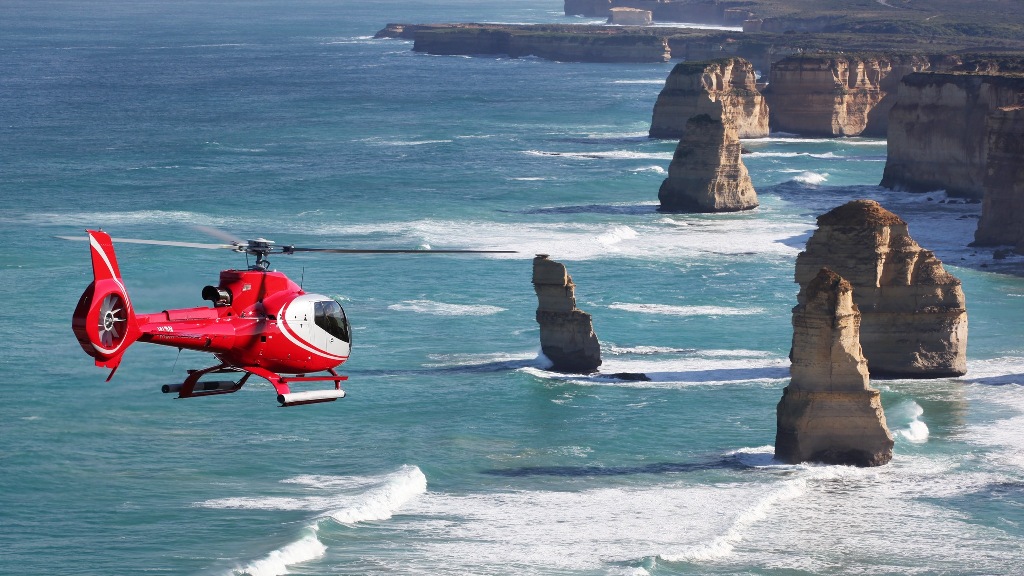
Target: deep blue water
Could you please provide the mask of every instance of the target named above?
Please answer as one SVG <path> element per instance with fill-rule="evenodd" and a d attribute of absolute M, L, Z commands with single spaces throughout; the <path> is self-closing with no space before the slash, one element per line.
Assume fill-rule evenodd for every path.
<path fill-rule="evenodd" d="M 180 2 L 7 0 L 0 5 L 0 225 L 6 248 L 0 271 L 6 353 L 0 359 L 0 574 L 627 574 L 1014 573 L 1024 561 L 1024 345 L 1024 279 L 997 272 L 1008 264 L 969 247 L 980 206 L 944 203 L 944 193 L 912 195 L 878 189 L 886 152 L 883 141 L 774 138 L 744 143 L 761 207 L 743 215 L 666 215 L 654 211 L 675 143 L 646 139 L 653 101 L 672 65 L 561 64 L 537 59 L 438 57 L 412 53 L 410 42 L 370 38 L 385 23 L 449 21 L 566 22 L 559 3 L 248 1 Z M 212 361 L 204 355 L 141 345 L 132 348 L 112 382 L 82 353 L 70 329 L 70 314 L 91 276 L 86 245 L 53 238 L 100 226 L 115 236 L 210 242 L 195 225 L 304 246 L 513 249 L 520 254 L 496 256 L 278 256 L 273 263 L 312 291 L 342 296 L 356 332 L 346 400 L 281 411 L 269 384 L 251 383 L 238 394 L 179 402 L 159 393 L 159 388 Z M 955 380 L 877 382 L 896 445 L 893 463 L 878 469 L 779 465 L 771 460 L 777 402 L 787 381 L 794 261 L 821 212 L 864 196 L 877 199 L 909 222 L 912 235 L 963 280 L 970 314 L 969 375 Z M 646 372 L 651 383 L 552 374 L 539 357 L 530 259 L 539 252 L 568 264 L 581 308 L 593 314 L 607 372 Z M 119 244 L 118 257 L 133 304 L 142 311 L 203 305 L 199 290 L 245 259 L 230 252 Z"/>

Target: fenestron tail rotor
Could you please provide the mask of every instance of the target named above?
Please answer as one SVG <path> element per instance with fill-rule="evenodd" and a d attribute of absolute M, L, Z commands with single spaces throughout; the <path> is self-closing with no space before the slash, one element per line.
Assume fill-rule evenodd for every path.
<path fill-rule="evenodd" d="M 122 342 L 127 332 L 127 314 L 125 300 L 117 293 L 109 293 L 102 301 L 99 309 L 98 328 L 100 343 L 104 348 L 115 349 Z"/>

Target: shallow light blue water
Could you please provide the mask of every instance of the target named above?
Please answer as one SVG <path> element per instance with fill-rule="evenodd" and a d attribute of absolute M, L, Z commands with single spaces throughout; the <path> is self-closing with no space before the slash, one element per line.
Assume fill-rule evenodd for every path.
<path fill-rule="evenodd" d="M 999 273 L 990 253 L 969 249 L 979 206 L 942 203 L 944 194 L 909 195 L 877 189 L 885 157 L 884 141 L 774 138 L 744 143 L 762 207 L 744 215 L 666 215 L 654 210 L 674 143 L 646 139 L 652 104 L 671 65 L 568 64 L 532 59 L 436 57 L 412 53 L 410 42 L 369 38 L 389 21 L 566 22 L 559 2 L 234 2 L 4 2 L 0 10 L 0 231 L 8 246 L 0 270 L 6 352 L 0 359 L 0 574 L 436 574 L 598 574 L 1013 573 L 1021 565 L 1024 512 L 1024 349 L 1021 345 L 1024 281 Z M 278 256 L 273 263 L 312 291 L 341 295 L 356 329 L 347 399 L 336 403 L 280 411 L 269 384 L 251 384 L 236 395 L 175 402 L 158 389 L 211 362 L 206 356 L 141 345 L 132 348 L 112 382 L 83 355 L 70 330 L 70 312 L 91 278 L 86 246 L 53 238 L 100 226 L 115 236 L 204 241 L 194 224 L 308 246 L 516 249 L 519 255 L 488 257 Z M 958 380 L 877 382 L 896 443 L 894 462 L 880 469 L 777 465 L 771 460 L 776 404 L 787 381 L 793 263 L 819 214 L 852 198 L 873 197 L 909 221 L 915 239 L 936 252 L 963 281 L 970 312 L 969 375 Z M 530 258 L 545 252 L 570 266 L 580 307 L 593 314 L 608 372 L 646 372 L 654 381 L 645 383 L 547 373 L 538 352 Z M 202 305 L 200 288 L 245 260 L 234 254 L 124 244 L 116 247 L 129 293 L 140 311 Z"/>

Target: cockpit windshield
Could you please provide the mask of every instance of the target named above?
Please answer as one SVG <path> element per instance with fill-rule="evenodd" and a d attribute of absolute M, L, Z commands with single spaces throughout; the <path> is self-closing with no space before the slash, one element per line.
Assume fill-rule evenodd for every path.
<path fill-rule="evenodd" d="M 348 321 L 342 306 L 336 300 L 316 301 L 315 303 L 314 320 L 316 325 L 336 338 L 351 344 L 351 333 Z"/>

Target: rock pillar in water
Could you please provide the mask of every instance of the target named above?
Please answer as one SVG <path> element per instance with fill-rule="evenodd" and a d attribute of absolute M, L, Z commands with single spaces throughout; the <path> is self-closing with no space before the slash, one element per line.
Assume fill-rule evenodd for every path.
<path fill-rule="evenodd" d="M 774 457 L 787 463 L 812 462 L 864 466 L 883 465 L 891 460 L 894 441 L 887 427 L 878 391 L 870 387 L 867 366 L 859 341 L 860 313 L 853 299 L 853 287 L 832 270 L 822 269 L 799 293 L 798 304 L 793 310 L 793 341 L 791 353 L 791 381 L 777 407 L 777 431 Z"/>
<path fill-rule="evenodd" d="M 667 177 L 659 189 L 660 210 L 671 212 L 730 212 L 752 209 L 758 207 L 758 200 L 748 172 L 741 158 L 741 145 L 735 129 L 731 124 L 703 114 L 688 119 L 686 130 L 674 153 Z"/>
<path fill-rule="evenodd" d="M 540 326 L 540 336 L 542 352 L 554 364 L 552 370 L 563 372 L 582 373 L 595 372 L 601 363 L 599 342 L 593 329 L 592 316 L 576 308 L 575 286 L 564 265 L 549 259 L 547 255 L 538 255 L 533 262 L 533 282 L 538 299 L 536 318 Z"/>
<path fill-rule="evenodd" d="M 932 252 L 921 248 L 909 235 L 906 222 L 874 201 L 857 199 L 818 217 L 818 227 L 797 258 L 795 280 L 804 289 L 822 267 L 828 267 L 849 281 L 853 288 L 853 298 L 862 315 L 860 340 L 872 376 L 935 378 L 966 374 L 967 315 L 965 299 L 960 280 L 947 272 Z"/>
<path fill-rule="evenodd" d="M 987 137 L 988 148 L 985 177 L 983 182 L 984 192 L 982 213 L 975 236 L 975 245 L 1015 245 L 1017 253 L 1024 253 L 1024 105 L 997 108 L 989 115 L 987 121 L 988 130 Z"/>
<path fill-rule="evenodd" d="M 751 62 L 736 57 L 702 61 L 686 61 L 675 66 L 666 80 L 665 86 L 659 95 L 654 106 L 649 134 L 653 138 L 681 138 L 685 133 L 687 119 L 703 114 L 734 125 L 740 138 L 757 138 L 769 136 L 769 110 L 757 88 L 755 71 Z"/>

